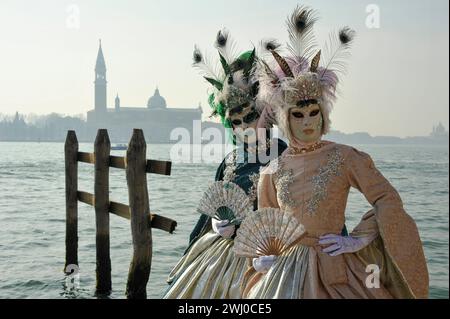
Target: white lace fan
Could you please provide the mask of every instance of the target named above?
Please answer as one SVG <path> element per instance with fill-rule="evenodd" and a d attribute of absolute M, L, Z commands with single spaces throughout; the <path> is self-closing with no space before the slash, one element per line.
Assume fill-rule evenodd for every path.
<path fill-rule="evenodd" d="M 226 182 L 220 181 L 212 184 L 206 191 L 200 201 L 197 210 L 199 212 L 219 220 L 228 220 L 230 223 L 235 225 L 240 223 L 249 212 L 253 211 L 253 203 L 242 188 L 231 182 Z"/>
<path fill-rule="evenodd" d="M 241 257 L 254 258 L 265 256 L 274 255 L 278 256 L 282 254 L 306 234 L 304 226 L 288 211 L 272 208 L 264 208 L 251 214 L 241 223 L 240 227 L 237 231 L 237 235 L 234 241 L 234 250 L 237 256 Z"/>

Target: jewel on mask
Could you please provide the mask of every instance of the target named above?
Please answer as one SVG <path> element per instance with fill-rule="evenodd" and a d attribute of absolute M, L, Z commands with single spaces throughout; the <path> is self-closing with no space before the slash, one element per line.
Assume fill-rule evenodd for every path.
<path fill-rule="evenodd" d="M 319 79 L 316 73 L 306 73 L 301 75 L 294 79 L 290 80 L 286 85 L 292 88 L 285 91 L 285 101 L 287 105 L 306 106 L 310 104 L 318 104 L 318 100 L 322 99 L 322 92 L 319 83 Z"/>

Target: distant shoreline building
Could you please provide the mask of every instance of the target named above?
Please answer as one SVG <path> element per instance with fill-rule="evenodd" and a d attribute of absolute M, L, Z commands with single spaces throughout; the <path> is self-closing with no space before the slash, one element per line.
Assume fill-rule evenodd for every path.
<path fill-rule="evenodd" d="M 83 117 L 62 115 L 55 113 L 41 116 L 39 121 L 26 121 L 24 116 L 17 112 L 11 116 L 0 118 L 0 141 L 39 141 L 64 142 L 68 130 L 75 130 L 80 142 L 94 142 L 96 134 L 98 128 L 107 128 L 112 143 L 127 143 L 131 137 L 133 128 L 140 128 L 144 130 L 146 141 L 150 143 L 186 143 L 185 139 L 181 141 L 170 140 L 170 134 L 174 128 L 183 128 L 189 132 L 191 139 L 194 135 L 193 121 L 201 121 L 202 111 L 201 107 L 193 108 L 168 108 L 166 101 L 157 88 L 152 96 L 148 99 L 146 107 L 122 107 L 119 95 L 115 96 L 114 107 L 108 108 L 107 99 L 106 65 L 100 42 L 95 68 L 95 88 L 94 109 L 87 112 L 86 122 Z M 337 131 L 332 131 L 325 137 L 336 142 L 354 145 L 362 144 L 411 145 L 449 145 L 449 134 L 444 125 L 440 123 L 432 128 L 432 132 L 427 136 L 415 136 L 403 138 L 392 136 L 373 136 L 364 132 L 347 134 Z M 213 128 L 221 131 L 225 142 L 226 135 L 222 124 L 208 121 L 200 123 L 203 135 L 202 142 L 208 142 L 209 138 L 207 129 Z"/>
<path fill-rule="evenodd" d="M 436 138 L 448 138 L 448 133 L 445 129 L 441 122 L 436 126 L 434 126 L 432 131 L 430 135 L 431 137 Z"/>
<path fill-rule="evenodd" d="M 192 136 L 194 121 L 201 121 L 202 111 L 201 107 L 193 108 L 169 108 L 164 97 L 160 95 L 159 89 L 157 87 L 154 93 L 148 100 L 146 107 L 125 107 L 121 105 L 121 102 L 118 94 L 116 95 L 114 108 L 108 108 L 107 103 L 107 92 L 106 65 L 100 41 L 95 68 L 95 79 L 94 84 L 95 88 L 94 109 L 87 112 L 87 124 L 91 132 L 99 128 L 107 128 L 112 142 L 128 142 L 133 128 L 138 128 L 143 129 L 147 143 L 170 143 L 170 134 L 174 128 L 184 128 L 188 130 Z"/>

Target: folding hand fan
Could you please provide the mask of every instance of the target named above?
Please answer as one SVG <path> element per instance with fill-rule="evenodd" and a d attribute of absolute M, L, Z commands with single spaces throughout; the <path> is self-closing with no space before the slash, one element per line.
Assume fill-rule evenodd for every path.
<path fill-rule="evenodd" d="M 242 223 L 237 231 L 237 235 L 234 241 L 234 249 L 237 256 L 241 257 L 256 258 L 262 256 L 274 255 L 279 256 L 306 235 L 305 227 L 288 211 L 272 208 L 265 208 L 248 215 Z"/>
<path fill-rule="evenodd" d="M 253 203 L 242 188 L 231 182 L 226 182 L 220 181 L 212 184 L 204 194 L 199 203 L 197 210 L 199 212 L 219 220 L 228 220 L 230 223 L 235 225 L 240 223 L 248 213 L 253 210 Z"/>

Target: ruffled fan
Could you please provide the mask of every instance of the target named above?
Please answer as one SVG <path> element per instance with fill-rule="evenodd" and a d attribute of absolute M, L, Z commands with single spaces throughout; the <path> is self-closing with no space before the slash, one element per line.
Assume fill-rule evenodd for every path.
<path fill-rule="evenodd" d="M 212 184 L 204 194 L 200 201 L 197 211 L 216 219 L 221 220 L 228 220 L 230 223 L 235 225 L 241 223 L 241 222 L 247 214 L 253 210 L 253 204 L 251 200 L 247 195 L 244 190 L 237 185 L 231 182 L 226 182 L 220 181 Z"/>
<path fill-rule="evenodd" d="M 306 233 L 304 226 L 288 211 L 272 208 L 264 208 L 253 213 L 244 220 L 237 231 L 237 235 L 234 241 L 234 250 L 237 256 L 241 257 L 254 258 L 265 256 L 274 255 L 278 256 L 282 254 L 300 240 Z"/>

